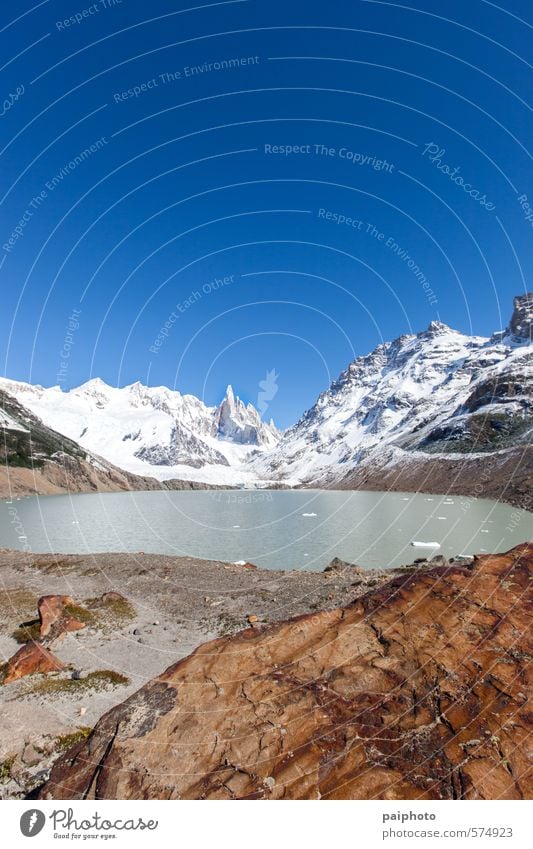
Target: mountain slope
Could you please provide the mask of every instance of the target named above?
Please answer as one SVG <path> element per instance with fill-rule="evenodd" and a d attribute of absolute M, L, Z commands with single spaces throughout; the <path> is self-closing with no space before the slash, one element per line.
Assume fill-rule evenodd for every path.
<path fill-rule="evenodd" d="M 192 395 L 184 395 L 165 387 L 149 388 L 138 382 L 120 389 L 109 386 L 97 378 L 65 393 L 59 387 L 45 388 L 3 379 L 0 384 L 50 427 L 129 472 L 140 475 L 149 475 L 161 480 L 177 478 L 231 485 L 246 481 L 247 473 L 242 464 L 252 451 L 264 451 L 278 443 L 279 434 L 274 425 L 263 422 L 254 407 L 243 403 L 229 385 L 224 399 L 218 407 L 209 407 Z"/>
<path fill-rule="evenodd" d="M 41 420 L 8 393 L 0 389 L 0 497 L 8 497 L 38 494 L 52 494 L 106 491 L 169 489 L 186 489 L 197 486 L 186 481 L 172 480 L 161 482 L 154 478 L 135 475 L 118 468 L 102 458 L 83 449 L 80 445 L 43 424 Z"/>
<path fill-rule="evenodd" d="M 508 329 L 488 339 L 463 335 L 439 322 L 432 322 L 426 331 L 413 335 L 404 335 L 392 342 L 380 345 L 369 355 L 355 360 L 267 455 L 253 460 L 252 465 L 259 475 L 283 480 L 292 485 L 352 486 L 358 488 L 371 481 L 372 473 L 391 464 L 397 478 L 403 466 L 423 461 L 438 466 L 437 458 L 458 458 L 458 474 L 470 455 L 482 453 L 484 470 L 491 456 L 499 457 L 497 464 L 501 465 L 500 451 L 509 451 L 520 457 L 529 442 L 532 426 L 532 366 L 531 327 L 533 312 L 533 294 L 515 298 L 515 309 Z M 380 473 L 370 488 L 379 488 Z M 389 486 L 395 475 L 387 474 Z M 422 476 L 414 475 L 420 485 Z"/>
<path fill-rule="evenodd" d="M 209 408 L 198 399 L 163 387 L 149 388 L 137 383 L 117 390 L 96 379 L 68 392 L 0 379 L 0 385 L 52 428 L 130 473 L 153 476 L 164 482 L 174 478 L 216 485 L 270 485 L 409 490 L 461 493 L 479 497 L 500 498 L 531 509 L 529 492 L 533 483 L 533 461 L 530 443 L 533 405 L 531 336 L 533 320 L 533 293 L 514 298 L 514 311 L 507 329 L 488 338 L 464 335 L 439 322 L 432 322 L 424 333 L 404 335 L 355 360 L 290 430 L 281 435 L 272 423 L 266 424 L 252 405 L 244 405 L 229 386 L 221 405 Z"/>

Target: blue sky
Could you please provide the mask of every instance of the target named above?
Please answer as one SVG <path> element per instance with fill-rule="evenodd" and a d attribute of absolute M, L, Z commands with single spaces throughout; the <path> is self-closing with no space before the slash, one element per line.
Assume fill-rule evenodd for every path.
<path fill-rule="evenodd" d="M 276 369 L 278 390 L 267 410 L 282 427 L 292 423 L 352 358 L 404 332 L 421 330 L 435 317 L 465 332 L 487 335 L 508 322 L 513 295 L 525 291 L 530 273 L 531 220 L 530 113 L 527 105 L 531 14 L 526 0 L 399 4 L 384 2 L 278 2 L 250 0 L 203 5 L 154 0 L 149 4 L 111 0 L 28 3 L 24 0 L 4 8 L 0 22 L 2 51 L 1 194 L 2 372 L 12 378 L 69 388 L 97 375 L 116 386 L 139 380 L 154 385 L 166 384 L 215 404 L 230 381 L 244 400 L 255 403 L 267 371 Z"/>

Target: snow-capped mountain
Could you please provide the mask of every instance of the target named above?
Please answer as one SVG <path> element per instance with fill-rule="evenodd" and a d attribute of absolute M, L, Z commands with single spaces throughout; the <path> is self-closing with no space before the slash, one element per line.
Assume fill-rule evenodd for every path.
<path fill-rule="evenodd" d="M 533 315 L 533 298 L 531 294 L 514 299 L 515 310 L 508 329 L 489 338 L 466 336 L 439 322 L 432 322 L 426 331 L 413 335 L 404 335 L 390 343 L 380 344 L 371 354 L 357 358 L 289 431 L 272 451 L 251 461 L 258 475 L 292 484 L 315 483 L 326 485 L 341 481 L 358 466 L 372 467 L 372 461 L 381 462 L 385 449 L 407 452 L 468 454 L 493 451 L 526 442 L 532 427 L 532 365 L 531 330 Z"/>
<path fill-rule="evenodd" d="M 82 447 L 101 456 L 129 472 L 140 475 L 150 475 L 161 480 L 175 478 L 227 484 L 244 483 L 250 476 L 243 464 L 251 452 L 261 452 L 275 446 L 280 436 L 273 422 L 265 423 L 251 404 L 245 405 L 229 387 L 220 406 L 208 407 L 195 396 L 182 394 L 164 387 L 150 388 L 138 382 L 122 388 L 113 388 L 97 378 L 67 392 L 58 387 L 47 388 L 5 379 L 0 379 L 0 386 L 41 419 L 47 426 L 77 442 Z"/>
<path fill-rule="evenodd" d="M 265 424 L 252 404 L 244 405 L 229 386 L 221 405 L 209 407 L 197 398 L 164 387 L 150 388 L 137 383 L 118 389 L 96 378 L 69 392 L 0 379 L 0 389 L 13 396 L 47 426 L 127 472 L 166 481 L 173 479 L 216 485 L 268 486 L 272 484 L 439 491 L 467 491 L 479 458 L 483 458 L 484 492 L 498 498 L 500 491 L 517 491 L 515 503 L 521 503 L 533 477 L 530 443 L 533 405 L 533 372 L 531 338 L 533 319 L 533 294 L 516 297 L 509 328 L 488 338 L 467 336 L 435 320 L 421 333 L 404 335 L 353 361 L 291 429 L 280 435 L 272 422 Z M 12 414 L 5 408 L 6 423 Z"/>

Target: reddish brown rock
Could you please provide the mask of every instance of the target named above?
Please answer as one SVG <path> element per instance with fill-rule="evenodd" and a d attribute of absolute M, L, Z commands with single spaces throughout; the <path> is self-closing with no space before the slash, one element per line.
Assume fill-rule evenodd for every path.
<path fill-rule="evenodd" d="M 75 607 L 75 602 L 70 596 L 60 595 L 46 595 L 38 599 L 38 611 L 41 624 L 40 629 L 40 633 L 42 637 L 55 637 L 65 632 L 79 630 L 85 627 L 84 623 L 78 620 L 69 609 Z"/>
<path fill-rule="evenodd" d="M 533 549 L 524 544 L 504 555 L 478 557 L 473 565 L 440 566 L 397 576 L 346 607 L 305 616 L 263 629 L 254 628 L 205 644 L 102 717 L 90 736 L 57 760 L 40 798 L 187 799 L 267 798 L 276 799 L 517 799 L 532 796 L 528 742 L 533 718 L 528 661 L 533 650 L 530 637 Z"/>
<path fill-rule="evenodd" d="M 62 662 L 43 646 L 33 641 L 30 641 L 24 645 L 17 652 L 7 663 L 7 672 L 3 683 L 7 684 L 26 676 L 37 672 L 44 673 L 59 671 L 64 668 Z"/>

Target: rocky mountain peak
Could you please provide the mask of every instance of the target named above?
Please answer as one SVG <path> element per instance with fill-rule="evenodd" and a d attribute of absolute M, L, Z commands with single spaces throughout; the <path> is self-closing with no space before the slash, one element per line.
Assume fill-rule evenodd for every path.
<path fill-rule="evenodd" d="M 516 296 L 513 301 L 514 309 L 511 319 L 509 328 L 511 333 L 517 338 L 531 341 L 532 337 L 533 313 L 533 293 L 530 292 L 523 295 Z"/>
<path fill-rule="evenodd" d="M 441 335 L 439 334 L 450 332 L 451 328 L 447 325 L 439 320 L 432 320 L 429 324 L 425 334 L 434 335 Z"/>

